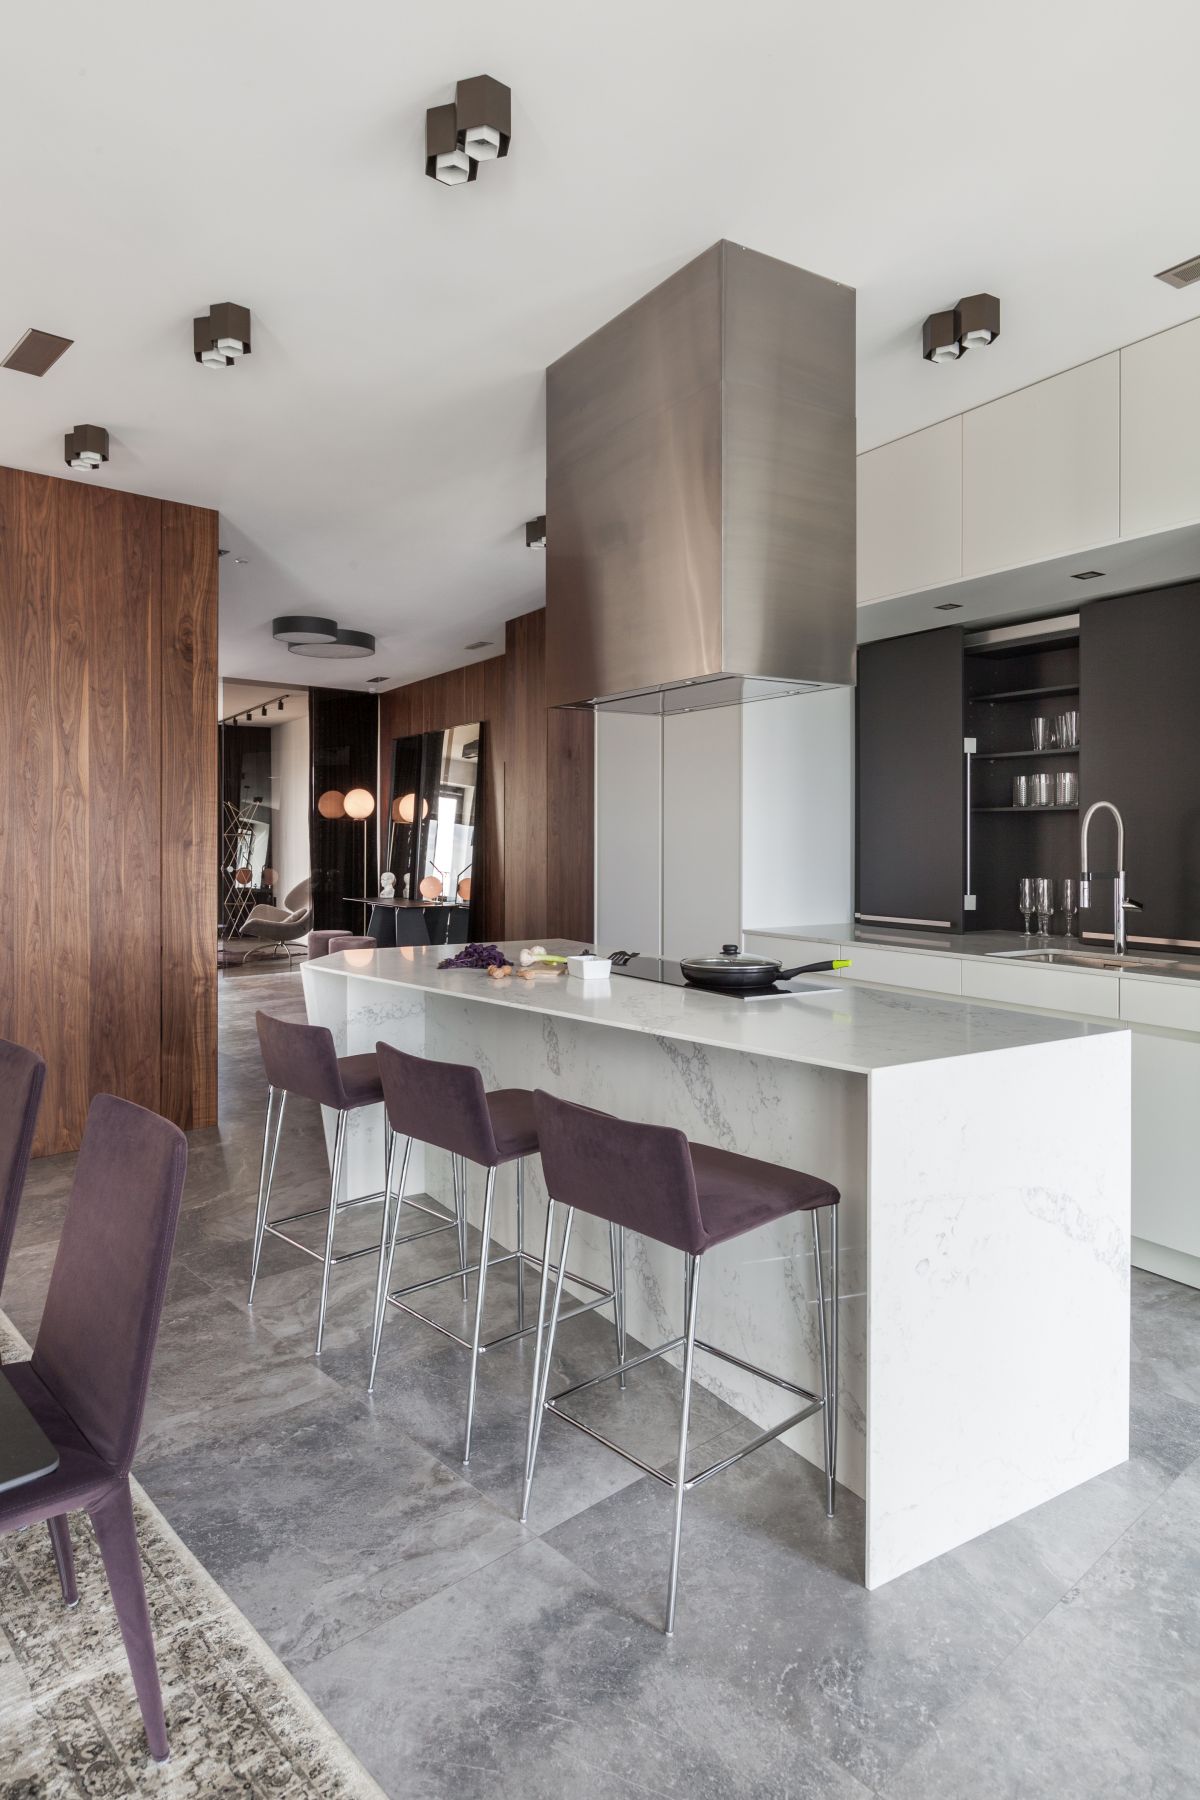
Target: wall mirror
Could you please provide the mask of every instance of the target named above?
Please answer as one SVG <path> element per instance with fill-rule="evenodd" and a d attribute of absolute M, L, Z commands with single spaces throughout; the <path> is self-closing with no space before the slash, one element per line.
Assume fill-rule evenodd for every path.
<path fill-rule="evenodd" d="M 458 913 L 458 930 L 439 931 L 434 916 L 429 919 L 432 941 L 465 940 L 474 935 L 470 929 L 472 896 L 481 894 L 479 808 L 483 771 L 481 725 L 471 723 L 394 740 L 385 865 L 396 876 L 396 900 L 424 905 L 432 916 L 435 909 L 452 909 Z"/>

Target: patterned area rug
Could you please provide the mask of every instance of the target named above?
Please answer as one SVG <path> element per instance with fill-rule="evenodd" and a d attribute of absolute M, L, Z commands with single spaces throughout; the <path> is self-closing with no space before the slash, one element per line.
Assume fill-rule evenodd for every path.
<path fill-rule="evenodd" d="M 63 1606 L 47 1530 L 42 1526 L 0 1537 L 0 1794 L 10 1800 L 108 1800 L 110 1796 L 153 1794 L 163 1800 L 212 1800 L 218 1796 L 286 1796 L 286 1800 L 385 1800 L 378 1788 L 259 1635 L 172 1531 L 165 1519 L 134 1483 L 139 1538 L 156 1640 L 172 1759 L 161 1769 L 150 1760 L 120 1634 L 95 1540 L 84 1514 L 71 1519 L 81 1605 L 72 1612 Z M 23 1359 L 29 1347 L 0 1312 L 0 1353 L 6 1362 Z"/>

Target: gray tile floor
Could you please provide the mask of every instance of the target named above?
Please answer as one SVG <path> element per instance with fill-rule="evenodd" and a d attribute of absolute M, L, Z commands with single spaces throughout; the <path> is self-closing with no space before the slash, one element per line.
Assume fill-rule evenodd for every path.
<path fill-rule="evenodd" d="M 312 1361 L 316 1266 L 269 1239 L 253 1315 L 243 1305 L 263 1103 L 252 1016 L 256 1007 L 303 1016 L 298 972 L 222 980 L 222 1128 L 193 1136 L 185 1210 L 137 1474 L 176 1528 L 284 1659 L 385 1788 L 407 1800 L 587 1795 L 922 1800 L 1093 1800 L 1200 1796 L 1200 1293 L 1141 1275 L 1134 1282 L 1133 1455 L 1128 1464 L 870 1595 L 860 1585 L 859 1506 L 846 1494 L 836 1522 L 824 1519 L 816 1473 L 776 1445 L 688 1498 L 677 1640 L 658 1634 L 670 1507 L 668 1493 L 578 1434 L 548 1424 L 531 1529 L 515 1521 L 529 1357 L 525 1346 L 484 1359 L 476 1450 L 467 1480 L 457 1450 L 466 1366 L 455 1345 L 392 1313 L 375 1398 L 365 1397 L 365 1321 L 373 1275 L 369 1257 L 337 1271 L 325 1358 Z M 65 1157 L 35 1164 L 3 1303 L 27 1336 L 35 1330 L 72 1164 Z M 593 1416 L 665 1461 L 673 1438 L 676 1377 L 657 1368 L 592 1398 Z M 315 1109 L 292 1104 L 279 1189 L 315 1204 L 328 1177 Z M 612 1353 L 610 1330 L 598 1316 L 563 1329 L 564 1370 L 584 1372 Z M 706 1394 L 694 1410 L 697 1447 L 736 1441 L 736 1417 Z M 496 1306 L 513 1302 L 509 1271 L 495 1280 Z M 417 1253 L 432 1268 L 448 1239 L 435 1238 Z M 375 1209 L 363 1209 L 347 1229 L 369 1233 Z"/>

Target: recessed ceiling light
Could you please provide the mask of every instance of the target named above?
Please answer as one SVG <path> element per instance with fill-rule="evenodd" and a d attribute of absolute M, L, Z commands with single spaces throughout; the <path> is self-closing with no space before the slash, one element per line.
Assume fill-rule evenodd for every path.
<path fill-rule="evenodd" d="M 64 459 L 68 466 L 79 471 L 93 473 L 109 458 L 109 434 L 104 428 L 89 424 L 76 426 L 64 439 Z"/>
<path fill-rule="evenodd" d="M 946 611 L 962 609 L 962 603 L 954 602 L 937 603 L 934 610 Z"/>
<path fill-rule="evenodd" d="M 1105 572 L 1096 570 L 1087 570 L 1073 573 L 1071 578 L 1077 580 L 1085 581 L 1095 579 L 1103 578 Z"/>
<path fill-rule="evenodd" d="M 232 302 L 211 305 L 208 314 L 193 320 L 194 354 L 196 362 L 206 367 L 230 367 L 241 357 L 251 353 L 251 330 L 249 309 Z"/>
<path fill-rule="evenodd" d="M 1186 287 L 1200 280 L 1200 256 L 1195 256 L 1183 262 L 1156 274 L 1156 278 L 1177 289 Z"/>
<path fill-rule="evenodd" d="M 40 377 L 70 348 L 74 340 L 31 328 L 24 333 L 3 360 L 3 367 Z"/>
<path fill-rule="evenodd" d="M 235 565 L 240 566 L 245 566 L 249 563 L 251 559 L 244 557 L 235 557 L 234 560 Z"/>
<path fill-rule="evenodd" d="M 478 640 L 467 644 L 463 647 L 467 650 L 471 651 L 490 646 L 492 640 Z"/>

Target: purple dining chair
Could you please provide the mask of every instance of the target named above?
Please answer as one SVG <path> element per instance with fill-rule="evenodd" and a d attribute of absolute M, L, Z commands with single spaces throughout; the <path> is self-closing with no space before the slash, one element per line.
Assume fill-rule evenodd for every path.
<path fill-rule="evenodd" d="M 55 1472 L 0 1494 L 0 1533 L 48 1521 L 65 1603 L 78 1604 L 67 1514 L 84 1509 L 90 1517 L 102 1556 L 152 1756 L 163 1763 L 169 1752 L 151 1624 L 140 1563 L 129 1477 L 140 1429 L 178 1217 L 188 1155 L 182 1131 L 155 1114 L 107 1094 L 92 1101 L 32 1360 L 0 1369 L 56 1448 L 60 1459 Z"/>
<path fill-rule="evenodd" d="M 45 1076 L 45 1063 L 36 1053 L 20 1045 L 0 1039 L 0 1291 L 3 1284 L 25 1180 Z"/>

